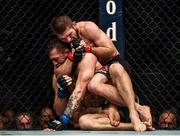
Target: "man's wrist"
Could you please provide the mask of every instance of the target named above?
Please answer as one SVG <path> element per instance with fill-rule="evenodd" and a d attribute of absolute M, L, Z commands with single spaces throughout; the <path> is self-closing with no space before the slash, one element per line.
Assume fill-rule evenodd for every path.
<path fill-rule="evenodd" d="M 85 47 L 85 51 L 86 53 L 90 53 L 92 48 L 88 43 Z"/>
<path fill-rule="evenodd" d="M 73 58 L 72 52 L 70 51 L 68 51 L 67 54 L 67 58 L 71 61 L 73 62 L 74 59 Z"/>

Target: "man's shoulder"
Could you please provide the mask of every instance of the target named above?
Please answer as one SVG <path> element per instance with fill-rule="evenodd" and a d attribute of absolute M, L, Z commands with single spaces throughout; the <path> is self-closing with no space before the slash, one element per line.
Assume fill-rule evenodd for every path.
<path fill-rule="evenodd" d="M 92 21 L 82 21 L 78 22 L 78 23 L 81 28 L 85 28 L 86 29 L 90 28 L 94 26 L 96 26 L 96 24 Z"/>
<path fill-rule="evenodd" d="M 87 20 L 88 21 L 82 21 L 76 22 L 79 24 L 88 24 L 95 23 L 95 22 Z"/>

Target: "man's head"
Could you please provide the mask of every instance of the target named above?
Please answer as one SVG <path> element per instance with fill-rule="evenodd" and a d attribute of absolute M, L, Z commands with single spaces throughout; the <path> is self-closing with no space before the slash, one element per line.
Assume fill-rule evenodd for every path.
<path fill-rule="evenodd" d="M 52 109 L 48 107 L 44 107 L 41 111 L 41 118 L 43 121 L 48 122 L 50 118 L 51 119 L 54 118 L 53 110 Z"/>
<path fill-rule="evenodd" d="M 39 120 L 40 118 L 39 122 L 42 129 L 48 128 L 48 122 L 53 119 L 54 119 L 54 114 L 52 109 L 48 107 L 44 107 L 41 111 L 40 116 Z"/>
<path fill-rule="evenodd" d="M 4 114 L 5 117 L 7 118 L 8 122 L 13 122 L 15 117 L 15 114 L 13 110 L 6 110 Z"/>
<path fill-rule="evenodd" d="M 177 126 L 177 121 L 176 114 L 170 110 L 167 110 L 165 111 L 160 115 L 159 120 L 159 128 L 166 129 L 170 129 L 178 127 Z"/>
<path fill-rule="evenodd" d="M 60 40 L 64 42 L 69 43 L 76 39 L 77 37 L 77 35 L 75 27 L 76 23 L 72 21 L 72 19 L 70 17 L 66 16 L 60 16 L 53 18 L 53 19 L 51 23 L 51 28 L 55 33 Z"/>
<path fill-rule="evenodd" d="M 33 127 L 33 120 L 32 116 L 28 113 L 21 113 L 17 115 L 16 118 L 16 125 L 17 129 L 21 130 L 28 129 L 32 129 Z"/>
<path fill-rule="evenodd" d="M 61 42 L 59 39 L 55 38 L 56 39 L 51 40 L 48 46 L 49 53 L 50 59 L 51 59 L 54 66 L 57 67 L 61 64 L 63 64 L 65 60 L 67 57 L 67 51 L 69 51 L 68 47 L 71 47 L 65 43 Z"/>
<path fill-rule="evenodd" d="M 6 129 L 5 128 L 5 121 L 1 113 L 0 114 L 0 130 Z"/>

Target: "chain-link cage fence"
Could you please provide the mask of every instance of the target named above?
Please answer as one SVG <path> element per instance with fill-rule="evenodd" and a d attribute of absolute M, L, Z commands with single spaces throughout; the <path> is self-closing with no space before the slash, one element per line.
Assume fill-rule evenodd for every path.
<path fill-rule="evenodd" d="M 179 27 L 180 21 L 179 15 L 180 11 L 180 4 L 178 0 L 156 0 L 158 1 L 150 0 L 149 1 L 143 0 L 129 0 L 124 2 L 124 18 L 126 42 L 126 56 L 128 60 L 132 67 L 136 91 L 140 98 L 143 103 L 148 105 L 151 107 L 155 117 L 158 117 L 163 110 L 168 109 L 174 107 L 178 112 L 180 108 L 180 103 L 179 98 L 180 94 L 179 92 L 180 84 L 179 80 L 180 76 L 180 31 Z"/>
<path fill-rule="evenodd" d="M 75 1 L 69 0 L 50 0 L 0 0 L 0 37 L 1 41 L 0 48 L 0 94 L 1 96 L 0 101 L 1 111 L 8 109 L 13 109 L 19 112 L 25 111 L 37 113 L 46 105 L 52 106 L 53 100 L 53 93 L 51 85 L 52 71 L 52 65 L 48 57 L 47 48 L 47 44 L 53 36 L 49 26 L 52 18 L 58 15 L 68 15 L 77 21 L 84 20 L 90 20 L 98 22 L 98 1 L 87 0 L 83 1 L 79 0 Z M 173 106 L 179 110 L 180 103 L 178 99 L 179 95 L 178 90 L 180 87 L 178 79 L 180 74 L 179 70 L 180 62 L 180 41 L 179 19 L 178 15 L 179 11 L 179 5 L 178 1 L 168 0 L 159 0 L 155 1 L 151 0 L 148 1 L 144 0 L 129 0 L 124 2 L 123 7 L 126 43 L 125 48 L 125 56 L 132 67 L 133 79 L 136 92 L 140 98 L 141 102 L 150 106 L 156 117 L 165 109 Z"/>
<path fill-rule="evenodd" d="M 18 130 L 32 130 L 34 127 L 34 123 L 33 116 L 28 112 L 22 112 L 18 114 L 17 114 L 15 118 L 15 125 Z"/>
<path fill-rule="evenodd" d="M 176 113 L 172 110 L 164 110 L 161 115 L 160 114 L 158 125 L 159 123 L 159 128 L 163 128 L 162 129 L 166 128 L 171 129 L 175 129 L 177 126 L 177 120 Z"/>
<path fill-rule="evenodd" d="M 53 93 L 51 85 L 52 73 L 52 65 L 49 59 L 47 51 L 47 45 L 50 40 L 53 36 L 49 26 L 50 23 L 53 18 L 58 15 L 63 15 L 65 14 L 70 16 L 77 21 L 87 19 L 94 21 L 98 20 L 98 1 L 92 1 L 88 0 L 84 1 L 74 1 L 70 0 L 66 1 L 62 0 L 51 0 L 53 1 L 45 0 L 0 0 L 0 13 L 1 17 L 0 22 L 0 37 L 1 41 L 0 48 L 0 75 L 0 97 L 1 95 L 0 101 L 1 111 L 11 108 L 18 112 L 22 111 L 26 111 L 38 113 L 43 106 L 48 105 L 52 107 L 53 97 Z"/>

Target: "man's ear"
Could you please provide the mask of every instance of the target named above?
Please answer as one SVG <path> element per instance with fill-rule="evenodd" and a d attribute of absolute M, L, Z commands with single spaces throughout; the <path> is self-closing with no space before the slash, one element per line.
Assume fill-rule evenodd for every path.
<path fill-rule="evenodd" d="M 72 24 L 72 28 L 76 30 L 76 25 L 77 25 L 76 21 L 73 21 Z"/>

